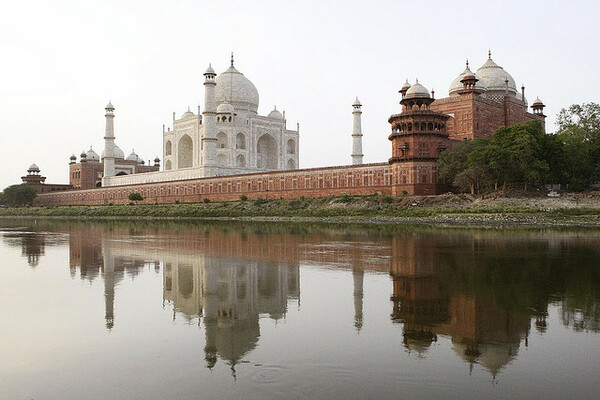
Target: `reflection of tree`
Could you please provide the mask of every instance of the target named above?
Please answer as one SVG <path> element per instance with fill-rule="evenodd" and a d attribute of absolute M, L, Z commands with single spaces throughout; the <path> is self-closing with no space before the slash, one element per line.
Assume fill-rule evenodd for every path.
<path fill-rule="evenodd" d="M 438 276 L 445 286 L 455 292 L 465 293 L 477 296 L 491 296 L 499 306 L 508 311 L 526 313 L 534 317 L 537 329 L 541 332 L 546 331 L 546 320 L 548 304 L 560 300 L 564 323 L 578 330 L 583 329 L 598 332 L 600 321 L 598 306 L 600 299 L 600 271 L 596 266 L 597 254 L 587 246 L 583 246 L 574 241 L 559 240 L 557 245 L 552 239 L 531 241 L 517 240 L 502 241 L 471 238 L 470 242 L 455 246 L 447 246 L 438 256 L 446 262 L 441 264 Z"/>
<path fill-rule="evenodd" d="M 9 245 L 13 247 L 21 247 L 22 256 L 26 257 L 28 264 L 32 267 L 36 267 L 38 264 L 41 257 L 45 255 L 46 239 L 46 235 L 35 232 L 27 231 L 12 231 L 3 234 L 4 241 Z"/>
<path fill-rule="evenodd" d="M 392 258 L 390 273 L 393 279 L 393 322 L 403 322 L 404 345 L 422 356 L 439 334 L 451 336 L 454 350 L 469 363 L 478 363 L 484 366 L 494 375 L 515 357 L 522 341 L 526 344 L 532 317 L 539 332 L 545 332 L 548 304 L 560 301 L 563 322 L 577 330 L 599 331 L 600 272 L 595 263 L 597 246 L 583 245 L 577 240 L 565 240 L 561 237 L 532 240 L 509 238 L 499 241 L 497 236 L 477 233 L 449 235 L 402 235 L 392 238 Z"/>

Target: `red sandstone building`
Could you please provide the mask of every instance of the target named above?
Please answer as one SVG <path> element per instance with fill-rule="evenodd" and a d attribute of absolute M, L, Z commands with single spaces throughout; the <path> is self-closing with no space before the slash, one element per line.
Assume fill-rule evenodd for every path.
<path fill-rule="evenodd" d="M 80 156 L 80 162 L 76 163 L 76 155 L 71 155 L 69 165 L 69 173 L 70 185 L 75 189 L 87 189 L 101 187 L 104 168 L 104 161 L 92 148 L 87 152 L 82 152 Z M 115 168 L 117 177 L 118 176 L 157 171 L 160 169 L 160 161 L 157 156 L 154 161 L 154 165 L 146 164 L 143 159 L 133 152 L 125 158 L 122 150 L 115 145 Z"/>
<path fill-rule="evenodd" d="M 491 53 L 488 59 L 474 74 L 468 67 L 450 84 L 449 97 L 437 99 L 421 84 L 405 84 L 400 91 L 402 111 L 390 117 L 391 130 L 392 156 L 386 163 L 365 164 L 226 176 L 197 178 L 96 188 L 101 179 L 102 163 L 97 160 L 88 160 L 87 153 L 77 165 L 71 158 L 70 177 L 74 191 L 41 195 L 35 200 L 38 205 L 127 203 L 129 193 L 139 192 L 147 203 L 198 202 L 208 199 L 212 201 L 236 201 L 243 195 L 251 199 L 261 198 L 276 198 L 317 197 L 342 194 L 363 195 L 378 193 L 395 196 L 412 195 L 430 195 L 444 193 L 448 188 L 438 182 L 437 161 L 441 152 L 448 148 L 457 140 L 491 138 L 498 127 L 538 120 L 544 124 L 543 103 L 537 98 L 531 106 L 533 112 L 529 112 L 523 86 L 519 92 L 513 78 L 491 59 Z M 131 162 L 134 167 L 129 173 L 145 172 L 158 169 L 158 159 L 153 167 L 142 165 L 137 158 Z M 360 103 L 354 103 L 354 114 L 360 114 Z"/>

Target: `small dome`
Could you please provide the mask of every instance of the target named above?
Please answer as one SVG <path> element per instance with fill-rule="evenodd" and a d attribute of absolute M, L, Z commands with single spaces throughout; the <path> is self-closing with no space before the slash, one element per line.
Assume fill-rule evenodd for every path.
<path fill-rule="evenodd" d="M 191 111 L 189 107 L 188 106 L 188 110 L 182 114 L 181 119 L 187 119 L 185 118 L 195 117 L 196 115 Z"/>
<path fill-rule="evenodd" d="M 77 158 L 75 154 L 73 154 L 70 156 L 70 160 L 76 160 L 76 158 Z"/>
<path fill-rule="evenodd" d="M 132 153 L 128 156 L 127 156 L 126 160 L 129 161 L 134 161 L 138 163 L 142 162 L 142 159 L 135 153 L 133 149 L 132 148 Z"/>
<path fill-rule="evenodd" d="M 220 114 L 232 114 L 234 113 L 234 109 L 233 106 L 226 101 L 223 101 L 217 108 L 217 113 Z"/>
<path fill-rule="evenodd" d="M 406 93 L 406 98 L 430 98 L 430 94 L 428 90 L 422 85 L 417 81 L 417 83 L 416 83 L 410 87 Z"/>
<path fill-rule="evenodd" d="M 467 67 L 466 67 L 464 71 L 455 78 L 451 84 L 449 90 L 449 96 L 458 96 L 460 91 L 463 90 L 464 86 L 462 82 L 461 82 L 464 77 L 469 73 L 473 74 L 477 80 L 475 86 L 475 90 L 482 92 L 487 91 L 487 87 L 485 81 L 481 77 L 474 73 Z"/>
<path fill-rule="evenodd" d="M 353 106 L 357 107 L 361 107 L 362 105 L 359 100 L 358 97 L 356 97 L 355 102 L 354 101 Z"/>
<path fill-rule="evenodd" d="M 411 86 L 411 85 L 408 81 L 408 80 L 407 78 L 404 84 L 401 89 L 402 91 L 404 90 L 408 90 Z"/>
<path fill-rule="evenodd" d="M 270 118 L 279 120 L 283 120 L 283 116 L 275 107 L 274 110 L 271 111 L 268 116 Z"/>
<path fill-rule="evenodd" d="M 540 97 L 536 97 L 536 98 L 532 104 L 532 106 L 544 106 L 543 102 L 538 98 Z"/>
<path fill-rule="evenodd" d="M 82 151 L 81 155 L 80 153 L 80 158 L 84 159 L 88 158 L 87 157 L 86 153 Z"/>
<path fill-rule="evenodd" d="M 40 170 L 38 166 L 35 163 L 33 164 L 29 167 L 28 172 L 40 172 Z"/>
<path fill-rule="evenodd" d="M 155 164 L 156 163 L 160 162 L 160 158 L 157 156 L 154 160 Z"/>
<path fill-rule="evenodd" d="M 124 153 L 115 143 L 114 148 L 114 158 L 117 159 L 123 159 L 125 158 Z M 105 151 L 103 150 L 101 154 L 101 157 L 104 158 L 105 156 Z"/>
<path fill-rule="evenodd" d="M 86 153 L 86 157 L 88 161 L 99 161 L 100 159 L 99 155 L 90 147 L 90 150 Z"/>
<path fill-rule="evenodd" d="M 216 73 L 214 69 L 212 67 L 210 63 L 209 66 L 205 72 L 205 75 L 210 74 L 211 74 L 215 75 Z"/>
<path fill-rule="evenodd" d="M 461 78 L 461 82 L 466 80 L 469 79 L 478 79 L 468 66 L 467 66 L 464 72 L 462 73 L 464 74 L 462 80 Z"/>
<path fill-rule="evenodd" d="M 110 101 L 109 102 L 106 106 L 105 109 L 108 110 L 114 110 L 114 107 Z"/>

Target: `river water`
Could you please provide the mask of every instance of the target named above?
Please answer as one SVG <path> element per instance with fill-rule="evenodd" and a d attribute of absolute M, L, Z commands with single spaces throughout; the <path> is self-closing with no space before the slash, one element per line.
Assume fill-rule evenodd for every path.
<path fill-rule="evenodd" d="M 299 225 L 279 223 L 92 222 L 88 221 L 0 220 L 0 399 L 366 399 L 597 398 L 600 388 L 600 230 L 478 230 L 417 227 Z"/>

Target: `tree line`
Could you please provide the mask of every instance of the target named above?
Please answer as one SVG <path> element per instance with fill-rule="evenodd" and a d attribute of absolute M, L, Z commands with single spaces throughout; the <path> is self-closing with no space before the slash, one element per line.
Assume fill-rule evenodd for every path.
<path fill-rule="evenodd" d="M 592 184 L 600 181 L 600 105 L 593 103 L 584 103 L 561 110 L 557 117 L 557 132 L 553 134 L 546 134 L 540 121 L 531 121 L 525 124 L 518 124 L 508 127 L 500 127 L 493 135 L 491 140 L 485 139 L 467 140 L 455 143 L 452 148 L 443 152 L 438 162 L 438 170 L 441 181 L 451 185 L 461 191 L 475 194 L 493 190 L 521 187 L 525 190 L 532 187 L 540 187 L 546 184 L 559 184 L 564 188 L 577 191 L 589 189 Z"/>

